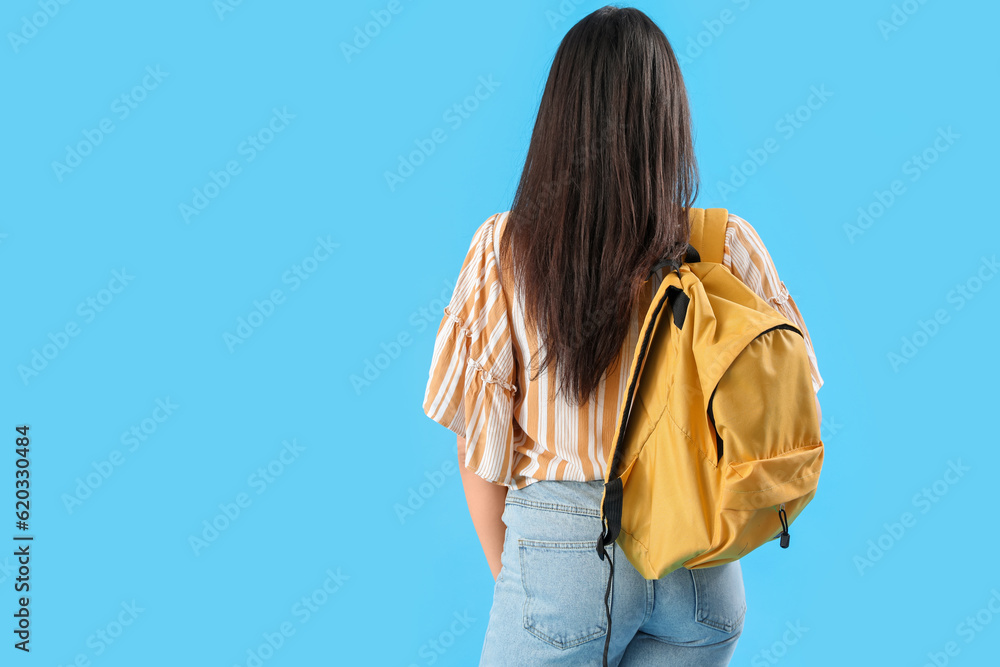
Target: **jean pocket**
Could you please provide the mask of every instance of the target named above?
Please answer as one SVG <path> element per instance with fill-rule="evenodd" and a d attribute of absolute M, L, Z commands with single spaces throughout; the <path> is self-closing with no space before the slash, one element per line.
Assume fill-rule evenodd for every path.
<path fill-rule="evenodd" d="M 536 637 L 560 649 L 566 649 L 605 636 L 608 632 L 606 611 L 604 602 L 610 568 L 609 562 L 598 557 L 596 541 L 567 541 L 559 542 L 518 539 L 522 583 L 525 591 L 523 611 L 523 627 Z M 613 557 L 614 549 L 608 549 L 608 555 Z"/>
<path fill-rule="evenodd" d="M 704 625 L 729 634 L 741 632 L 746 610 L 746 600 L 741 568 L 737 560 L 721 565 L 689 570 L 693 581 L 695 598 L 694 621 Z"/>

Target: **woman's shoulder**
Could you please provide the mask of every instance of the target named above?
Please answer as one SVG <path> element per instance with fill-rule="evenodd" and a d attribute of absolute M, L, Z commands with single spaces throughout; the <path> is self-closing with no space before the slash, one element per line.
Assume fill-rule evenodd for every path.
<path fill-rule="evenodd" d="M 481 264 L 495 267 L 495 271 L 488 271 L 498 283 L 502 283 L 500 263 L 500 244 L 502 231 L 510 210 L 492 214 L 475 230 L 466 259 L 467 262 L 474 257 L 478 259 Z"/>
<path fill-rule="evenodd" d="M 506 220 L 509 211 L 505 211 L 492 214 L 479 225 L 473 233 L 469 248 L 470 252 L 474 250 L 483 255 L 489 254 L 498 256 L 499 247 L 498 243 L 503 224 Z"/>
<path fill-rule="evenodd" d="M 499 291 L 503 282 L 500 274 L 499 249 L 498 243 L 499 229 L 506 217 L 506 212 L 492 214 L 480 224 L 473 233 L 461 267 L 458 289 L 471 293 L 473 285 L 479 291 L 489 292 L 495 290 Z"/>
<path fill-rule="evenodd" d="M 772 263 L 772 259 L 766 245 L 756 227 L 739 215 L 730 212 L 727 220 L 725 244 L 725 265 L 732 267 L 733 262 L 752 263 L 764 267 Z"/>
<path fill-rule="evenodd" d="M 742 217 L 729 211 L 726 228 L 727 242 L 731 239 L 750 240 L 758 242 L 762 245 L 759 234 L 753 225 Z"/>

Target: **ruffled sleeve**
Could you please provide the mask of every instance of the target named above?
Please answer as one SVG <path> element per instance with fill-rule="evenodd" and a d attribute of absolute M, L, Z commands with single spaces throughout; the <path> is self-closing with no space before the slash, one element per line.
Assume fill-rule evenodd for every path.
<path fill-rule="evenodd" d="M 780 313 L 801 330 L 806 344 L 811 370 L 813 388 L 817 393 L 823 384 L 810 335 L 799 310 L 784 284 L 779 277 L 773 261 L 756 231 L 749 223 L 736 215 L 730 214 L 727 226 L 724 263 L 735 276 L 739 278 Z"/>
<path fill-rule="evenodd" d="M 423 404 L 424 413 L 466 440 L 465 465 L 477 475 L 493 483 L 510 486 L 513 467 L 513 408 L 516 391 L 513 348 L 506 301 L 502 288 L 493 240 L 494 225 L 502 214 L 496 214 L 482 224 L 475 233 L 463 263 L 450 302 L 446 307 L 437 332 Z"/>

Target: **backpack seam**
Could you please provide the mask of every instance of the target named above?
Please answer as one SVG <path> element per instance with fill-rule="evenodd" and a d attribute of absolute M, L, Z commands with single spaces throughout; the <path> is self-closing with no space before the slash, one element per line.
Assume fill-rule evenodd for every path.
<path fill-rule="evenodd" d="M 697 443 L 691 435 L 680 426 L 673 417 L 666 405 L 664 411 L 670 420 L 679 431 L 684 434 L 689 443 L 691 443 L 703 459 L 717 469 L 719 467 L 718 463 L 713 461 L 710 457 L 706 455 L 702 448 Z"/>
<path fill-rule="evenodd" d="M 816 472 L 791 479 L 779 485 L 773 485 L 767 488 L 750 491 L 728 490 L 729 493 L 740 494 L 749 494 L 766 492 L 789 483 L 807 479 L 819 475 L 821 471 Z M 767 461 L 795 451 L 796 450 L 819 446 L 823 445 L 822 441 L 815 441 L 792 449 L 777 456 L 766 459 L 753 459 L 756 461 Z M 739 475 L 739 471 L 733 470 L 732 472 L 740 476 L 741 479 L 746 479 L 744 475 Z M 735 463 L 729 463 L 730 469 Z M 746 463 L 749 461 L 739 462 Z"/>
<path fill-rule="evenodd" d="M 782 484 L 772 486 L 762 489 L 751 491 L 742 491 L 727 489 L 727 493 L 740 494 L 753 494 L 766 492 L 780 487 L 792 482 L 796 482 L 814 477 L 820 474 L 818 471 L 810 474 L 788 480 Z"/>

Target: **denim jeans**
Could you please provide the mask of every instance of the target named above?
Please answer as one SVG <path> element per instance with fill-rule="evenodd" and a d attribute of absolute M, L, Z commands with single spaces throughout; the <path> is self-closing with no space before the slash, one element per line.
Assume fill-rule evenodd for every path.
<path fill-rule="evenodd" d="M 610 565 L 599 557 L 595 548 L 601 531 L 600 506 L 604 480 L 584 482 L 545 480 L 508 492 L 503 515 L 507 531 L 481 658 L 480 667 L 567 665 L 601 665 L 608 630 L 605 595 Z M 741 567 L 738 560 L 721 566 L 692 570 L 681 568 L 658 580 L 646 580 L 637 572 L 616 543 L 606 548 L 615 565 L 610 600 L 612 623 L 607 665 L 626 667 L 651 665 L 712 667 L 728 665 L 742 630 L 746 606 Z"/>

